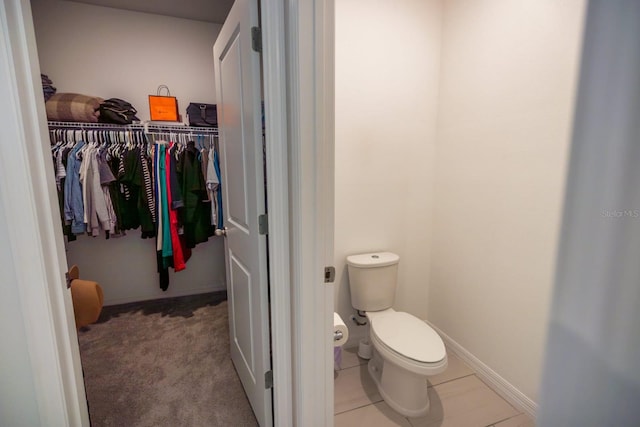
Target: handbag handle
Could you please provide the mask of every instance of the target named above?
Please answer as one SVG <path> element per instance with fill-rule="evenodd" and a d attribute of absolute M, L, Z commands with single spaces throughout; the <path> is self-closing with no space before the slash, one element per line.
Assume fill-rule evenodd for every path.
<path fill-rule="evenodd" d="M 157 91 L 157 96 L 162 96 L 161 93 L 162 89 L 166 89 L 167 93 L 166 97 L 167 96 L 170 96 L 170 92 L 168 86 L 164 85 L 159 85 Z"/>
<path fill-rule="evenodd" d="M 201 116 L 202 121 L 207 124 L 213 125 L 213 123 L 211 123 L 207 120 L 206 115 L 207 106 L 206 104 L 203 104 L 199 105 Z"/>

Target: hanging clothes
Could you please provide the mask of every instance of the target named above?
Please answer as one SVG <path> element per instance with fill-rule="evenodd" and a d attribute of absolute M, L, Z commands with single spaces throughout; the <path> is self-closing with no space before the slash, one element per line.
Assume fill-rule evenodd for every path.
<path fill-rule="evenodd" d="M 111 130 L 92 131 L 76 130 L 51 130 L 53 163 L 62 219 L 69 242 L 84 232 L 94 237 L 104 232 L 106 237 L 124 235 L 125 231 L 140 228 L 142 238 L 155 237 L 160 288 L 166 290 L 169 285 L 168 267 L 177 271 L 185 269 L 193 247 L 214 235 L 215 225 L 222 217 L 216 213 L 221 211 L 219 168 L 215 150 L 204 146 L 202 137 L 198 136 L 198 148 L 192 143 L 158 142 L 151 144 L 142 132 L 119 131 Z"/>

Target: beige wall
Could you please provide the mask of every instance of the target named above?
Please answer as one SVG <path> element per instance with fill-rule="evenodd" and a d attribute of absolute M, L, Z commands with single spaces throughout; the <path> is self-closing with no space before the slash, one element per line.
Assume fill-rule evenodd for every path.
<path fill-rule="evenodd" d="M 463 1 L 445 1 L 436 168 L 436 199 L 434 215 L 428 319 L 465 348 L 534 401 L 538 401 L 538 391 L 547 325 L 568 155 L 584 5 L 584 0 L 532 0 L 512 2 L 501 0 Z"/>
<path fill-rule="evenodd" d="M 401 257 L 400 276 L 401 284 L 397 294 L 396 307 L 410 312 L 422 318 L 426 317 L 426 306 L 431 226 L 433 166 L 439 69 L 441 10 L 439 1 L 406 0 L 386 1 L 347 0 L 336 2 L 336 57 L 335 222 L 336 309 L 346 320 L 353 311 L 350 301 L 345 258 L 349 254 L 384 250 L 396 252 Z M 363 328 L 357 329 L 349 322 L 352 337 L 364 334 Z"/>
<path fill-rule="evenodd" d="M 155 93 L 158 84 L 167 84 L 178 100 L 183 117 L 189 101 L 215 103 L 215 86 L 212 48 L 221 26 L 216 24 L 90 5 L 75 2 L 34 0 L 32 5 L 41 71 L 52 79 L 59 92 L 75 92 L 107 98 L 115 97 L 128 100 L 136 107 L 142 120 L 149 120 L 148 95 Z M 153 240 L 141 240 L 139 230 L 132 230 L 123 238 L 106 240 L 102 237 L 94 238 L 83 236 L 77 241 L 67 244 L 68 265 L 77 264 L 83 277 L 98 281 L 104 289 L 106 305 L 226 289 L 224 271 L 224 251 L 223 240 L 215 237 L 195 248 L 185 270 L 175 274 L 171 271 L 171 282 L 168 292 L 163 292 L 159 287 Z"/>

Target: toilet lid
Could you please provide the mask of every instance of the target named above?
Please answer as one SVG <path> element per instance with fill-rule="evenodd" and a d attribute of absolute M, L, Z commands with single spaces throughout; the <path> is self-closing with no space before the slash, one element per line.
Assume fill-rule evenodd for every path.
<path fill-rule="evenodd" d="M 446 352 L 442 339 L 439 336 L 429 325 L 415 317 L 407 313 L 401 312 L 394 312 L 372 319 L 371 324 L 372 331 L 380 341 L 393 351 L 413 360 L 425 363 L 433 363 L 438 362 L 445 358 Z"/>

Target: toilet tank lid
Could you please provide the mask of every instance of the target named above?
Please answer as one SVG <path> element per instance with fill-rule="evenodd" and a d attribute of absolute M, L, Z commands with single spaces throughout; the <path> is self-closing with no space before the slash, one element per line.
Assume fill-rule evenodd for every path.
<path fill-rule="evenodd" d="M 372 253 L 353 255 L 347 257 L 347 264 L 351 266 L 363 268 L 364 267 L 381 267 L 396 264 L 399 262 L 399 256 L 390 252 L 375 252 L 377 253 Z"/>

